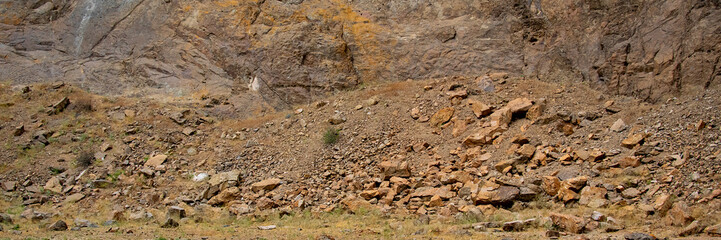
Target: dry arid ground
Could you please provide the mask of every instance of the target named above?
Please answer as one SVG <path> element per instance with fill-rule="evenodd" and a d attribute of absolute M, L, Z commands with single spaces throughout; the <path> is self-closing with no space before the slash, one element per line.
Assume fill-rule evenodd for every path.
<path fill-rule="evenodd" d="M 721 0 L 394 0 L 372 1 L 320 0 L 0 0 L 0 239 L 598 239 L 643 240 L 684 238 L 703 239 L 721 237 L 721 85 Z"/>
<path fill-rule="evenodd" d="M 412 239 L 500 238 L 530 239 L 558 233 L 561 238 L 622 239 L 629 233 L 648 233 L 660 237 L 677 237 L 690 224 L 702 224 L 707 230 L 718 222 L 719 201 L 716 197 L 717 166 L 703 160 L 715 160 L 719 152 L 715 145 L 718 132 L 717 89 L 709 89 L 700 95 L 676 98 L 653 104 L 630 98 L 604 95 L 579 82 L 550 82 L 501 76 L 498 80 L 455 78 L 368 85 L 335 94 L 327 99 L 283 111 L 271 111 L 256 119 L 237 119 L 212 112 L 226 103 L 202 97 L 183 99 L 139 99 L 93 95 L 69 84 L 52 83 L 28 86 L 30 91 L 4 84 L 2 90 L 3 145 L 3 208 L 11 221 L 2 225 L 8 238 L 139 238 L 222 239 L 393 238 Z M 525 98 L 533 102 L 523 115 L 509 114 L 506 127 L 479 148 L 464 143 L 490 127 L 496 116 L 476 117 L 471 102 L 481 102 L 501 113 L 511 100 Z M 454 108 L 453 116 L 438 125 L 431 125 L 438 110 Z M 644 142 L 625 148 L 622 142 L 637 133 L 644 133 Z M 327 128 L 339 129 L 336 143 L 324 143 Z M 54 104 L 66 97 L 71 101 L 63 110 L 50 113 Z M 62 220 L 73 230 L 57 232 L 48 228 Z M 382 192 L 405 184 L 409 184 L 392 198 Z M 168 158 L 156 166 L 148 165 L 150 159 L 161 154 Z M 552 179 L 562 179 L 555 195 L 549 195 Z M 165 229 L 166 219 L 174 216 L 179 227 Z M 555 214 L 581 221 L 568 223 L 549 217 Z M 477 87 L 490 82 L 496 90 L 487 92 Z M 658 199 L 669 196 L 668 208 L 657 205 Z M 626 123 L 622 130 L 610 130 L 619 119 Z M 518 227 L 504 229 L 504 225 L 531 219 Z M 87 164 L 79 162 L 86 151 L 92 156 Z M 584 189 L 600 189 L 604 194 L 589 195 Z M 534 146 L 529 156 L 523 157 L 525 145 Z M 257 184 L 278 178 L 273 187 Z M 536 116 L 532 108 L 543 103 L 543 110 Z M 602 220 L 591 220 L 594 211 L 603 214 Z M 170 207 L 179 207 L 184 213 L 172 215 Z M 210 180 L 192 179 L 205 172 Z M 579 188 L 567 182 L 584 179 Z M 257 227 L 275 225 L 275 229 L 261 230 Z M 23 133 L 14 136 L 20 125 Z M 430 190 L 429 196 L 416 193 Z"/>

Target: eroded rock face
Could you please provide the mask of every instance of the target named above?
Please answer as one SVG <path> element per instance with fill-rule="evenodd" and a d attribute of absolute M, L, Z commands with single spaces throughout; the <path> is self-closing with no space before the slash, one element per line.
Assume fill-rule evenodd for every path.
<path fill-rule="evenodd" d="M 616 94 L 634 95 L 651 100 L 659 99 L 663 94 L 701 89 L 721 79 L 719 62 L 721 30 L 715 23 L 721 21 L 721 10 L 716 1 L 646 0 L 620 1 L 543 1 L 543 7 L 527 6 L 525 1 L 482 1 L 453 0 L 422 4 L 406 1 L 221 1 L 76 0 L 38 1 L 8 0 L 0 11 L 0 53 L 4 60 L 0 64 L 0 78 L 22 83 L 53 81 L 82 82 L 85 88 L 107 94 L 141 93 L 186 96 L 204 89 L 213 94 L 235 96 L 237 101 L 259 107 L 265 104 L 277 107 L 312 101 L 314 97 L 327 92 L 350 87 L 365 81 L 419 79 L 452 76 L 480 76 L 492 70 L 510 74 L 537 77 L 550 81 L 562 78 L 585 80 Z"/>

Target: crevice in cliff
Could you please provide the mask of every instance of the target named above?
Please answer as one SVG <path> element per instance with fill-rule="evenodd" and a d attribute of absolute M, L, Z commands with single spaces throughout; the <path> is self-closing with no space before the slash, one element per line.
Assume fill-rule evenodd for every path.
<path fill-rule="evenodd" d="M 94 43 L 90 50 L 91 53 L 98 45 L 99 45 L 116 29 L 118 25 L 128 18 L 133 13 L 134 13 L 137 8 L 145 2 L 145 0 L 140 0 L 140 2 L 133 7 L 128 13 L 119 20 L 113 24 L 109 31 L 104 34 L 96 43 Z"/>
<path fill-rule="evenodd" d="M 262 12 L 263 12 L 262 7 L 262 6 L 265 2 L 265 0 L 260 0 L 257 4 L 258 11 L 254 13 L 254 14 L 250 22 L 250 25 L 256 24 L 255 23 L 259 17 Z"/>

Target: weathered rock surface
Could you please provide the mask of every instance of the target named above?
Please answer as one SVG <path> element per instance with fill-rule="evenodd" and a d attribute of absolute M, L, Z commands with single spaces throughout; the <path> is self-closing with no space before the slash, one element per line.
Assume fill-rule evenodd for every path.
<path fill-rule="evenodd" d="M 518 196 L 520 192 L 519 188 L 511 186 L 495 186 L 491 185 L 486 185 L 480 188 L 480 190 L 475 198 L 475 202 L 479 204 L 507 204 L 512 202 Z"/>
<path fill-rule="evenodd" d="M 325 92 L 357 85 L 360 81 L 422 79 L 444 76 L 482 75 L 491 69 L 552 80 L 561 73 L 585 80 L 616 93 L 657 99 L 664 94 L 703 88 L 718 79 L 719 33 L 712 25 L 721 19 L 721 12 L 715 2 L 692 2 L 679 0 L 647 1 L 635 0 L 618 9 L 618 2 L 543 1 L 542 6 L 496 0 L 470 3 L 458 0 L 422 5 L 410 2 L 264 1 L 232 1 L 221 4 L 186 0 L 172 1 L 89 1 L 73 0 L 54 2 L 10 0 L 0 10 L 0 23 L 8 24 L 0 29 L 0 52 L 5 59 L 0 65 L 0 77 L 20 83 L 50 81 L 84 82 L 94 92 L 120 94 L 141 86 L 151 93 L 177 93 L 188 94 L 201 88 L 211 89 L 214 94 L 230 95 L 233 88 L 251 95 L 259 95 L 271 105 L 284 107 L 291 103 L 306 102 Z M 255 107 L 260 105 L 252 96 L 242 100 Z"/>
<path fill-rule="evenodd" d="M 384 161 L 379 164 L 379 166 L 384 177 L 384 179 L 389 179 L 392 177 L 409 177 L 411 173 L 409 165 L 406 161 L 396 160 L 392 160 L 390 161 Z"/>

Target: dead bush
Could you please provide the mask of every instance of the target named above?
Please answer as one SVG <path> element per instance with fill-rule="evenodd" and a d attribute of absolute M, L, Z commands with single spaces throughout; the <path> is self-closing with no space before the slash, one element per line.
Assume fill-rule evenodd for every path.
<path fill-rule="evenodd" d="M 88 151 L 84 151 L 80 153 L 76 159 L 76 166 L 83 168 L 85 168 L 89 166 L 93 163 L 94 157 L 92 152 Z"/>
<path fill-rule="evenodd" d="M 93 111 L 92 99 L 90 97 L 84 96 L 78 96 L 80 97 L 71 98 L 70 108 L 75 111 L 78 112 L 89 112 Z"/>

